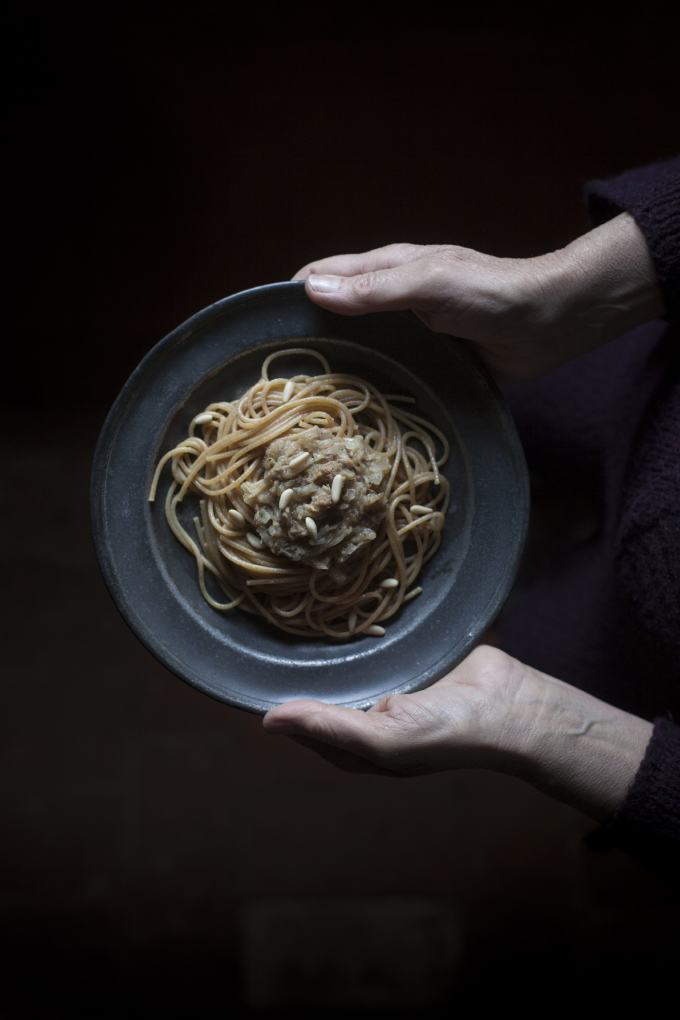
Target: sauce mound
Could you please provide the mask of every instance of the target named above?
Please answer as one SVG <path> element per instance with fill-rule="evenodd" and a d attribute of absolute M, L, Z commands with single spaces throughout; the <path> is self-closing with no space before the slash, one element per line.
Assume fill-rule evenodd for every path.
<path fill-rule="evenodd" d="M 376 538 L 376 530 L 387 511 L 382 484 L 390 465 L 387 455 L 374 452 L 361 436 L 338 439 L 325 429 L 314 427 L 292 438 L 281 438 L 272 442 L 265 451 L 264 477 L 255 483 L 244 482 L 241 487 L 244 499 L 253 509 L 256 529 L 264 544 L 275 554 L 306 565 L 329 571 L 341 581 L 345 575 L 341 567 L 369 542 Z"/>

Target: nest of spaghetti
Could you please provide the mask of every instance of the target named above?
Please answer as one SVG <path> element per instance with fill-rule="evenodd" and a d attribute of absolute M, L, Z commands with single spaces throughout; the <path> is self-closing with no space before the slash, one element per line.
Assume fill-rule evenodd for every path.
<path fill-rule="evenodd" d="M 173 477 L 164 502 L 168 524 L 177 538 L 195 558 L 203 598 L 218 611 L 238 609 L 267 619 L 274 627 L 304 637 L 347 638 L 361 634 L 384 636 L 384 623 L 423 589 L 415 585 L 423 565 L 437 553 L 449 500 L 449 484 L 440 469 L 450 454 L 446 438 L 434 425 L 395 405 L 414 403 L 411 397 L 384 395 L 365 379 L 332 372 L 326 359 L 316 351 L 294 347 L 271 355 L 263 362 L 261 379 L 237 401 L 213 403 L 192 420 L 186 439 L 158 461 L 149 498 L 154 501 L 162 467 L 170 460 Z M 324 370 L 320 375 L 269 378 L 270 363 L 286 354 L 308 354 L 318 359 Z M 199 497 L 199 511 L 193 519 L 195 536 L 184 529 L 177 508 L 189 493 Z M 214 597 L 220 590 L 227 601 Z"/>

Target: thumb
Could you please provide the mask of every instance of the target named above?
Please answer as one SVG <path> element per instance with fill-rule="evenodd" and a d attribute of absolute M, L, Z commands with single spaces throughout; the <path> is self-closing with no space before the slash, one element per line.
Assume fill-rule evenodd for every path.
<path fill-rule="evenodd" d="M 323 744 L 359 755 L 370 760 L 380 756 L 390 743 L 389 727 L 385 725 L 385 716 L 381 713 L 365 713 L 358 710 L 305 699 L 280 705 L 268 712 L 263 719 L 263 725 L 266 731 L 272 734 L 284 734 L 290 736 L 305 737 Z"/>
<path fill-rule="evenodd" d="M 444 268 L 434 257 L 429 256 L 399 266 L 371 271 L 352 276 L 325 275 L 311 274 L 306 281 L 306 292 L 310 299 L 322 307 L 345 315 L 361 315 L 369 312 L 410 309 L 420 312 L 433 312 L 438 310 L 446 300 L 446 284 Z"/>

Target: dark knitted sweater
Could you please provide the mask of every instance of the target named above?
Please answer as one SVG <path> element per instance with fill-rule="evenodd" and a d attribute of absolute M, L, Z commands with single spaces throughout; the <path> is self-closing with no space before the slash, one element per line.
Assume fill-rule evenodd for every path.
<path fill-rule="evenodd" d="M 592 849 L 618 845 L 655 869 L 669 873 L 680 865 L 680 729 L 672 720 L 680 720 L 680 158 L 588 184 L 585 195 L 596 225 L 627 209 L 646 235 L 666 301 L 666 320 L 649 323 L 539 379 L 503 387 L 524 446 L 532 478 L 533 520 L 525 569 L 500 620 L 500 646 L 522 660 L 626 710 L 657 722 L 647 752 L 620 811 L 588 839 Z"/>

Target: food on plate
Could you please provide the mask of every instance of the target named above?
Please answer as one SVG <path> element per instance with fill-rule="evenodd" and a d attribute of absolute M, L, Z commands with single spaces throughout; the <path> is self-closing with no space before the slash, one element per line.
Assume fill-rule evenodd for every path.
<path fill-rule="evenodd" d="M 334 372 L 320 352 L 293 347 L 273 353 L 263 362 L 261 379 L 236 401 L 213 403 L 191 421 L 186 439 L 158 461 L 149 498 L 153 502 L 163 466 L 170 460 L 173 478 L 164 501 L 167 521 L 177 539 L 195 556 L 202 595 L 217 610 L 239 609 L 264 617 L 277 628 L 305 637 L 347 638 L 361 634 L 384 636 L 384 624 L 407 601 L 423 590 L 414 585 L 423 565 L 437 552 L 449 499 L 449 483 L 440 470 L 449 455 L 448 441 L 435 426 L 401 407 L 413 403 L 411 397 L 384 395 L 366 379 Z M 324 369 L 320 375 L 269 378 L 271 362 L 288 354 L 314 355 Z M 190 493 L 199 498 L 193 537 L 178 518 L 178 507 Z M 226 601 L 214 597 L 220 589 Z"/>

